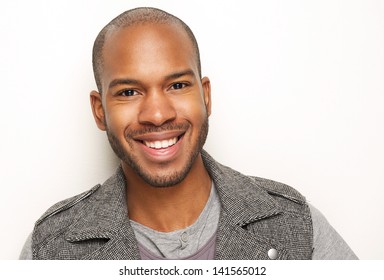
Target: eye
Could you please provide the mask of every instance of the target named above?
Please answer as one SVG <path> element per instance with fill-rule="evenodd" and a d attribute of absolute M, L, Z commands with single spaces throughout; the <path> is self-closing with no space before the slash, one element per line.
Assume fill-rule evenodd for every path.
<path fill-rule="evenodd" d="M 133 96 L 138 94 L 137 93 L 135 90 L 131 89 L 127 89 L 123 90 L 117 93 L 119 94 L 116 95 L 127 97 Z"/>
<path fill-rule="evenodd" d="M 181 89 L 187 86 L 185 83 L 177 82 L 179 83 L 176 83 L 171 86 L 171 90 L 172 89 L 176 90 Z"/>

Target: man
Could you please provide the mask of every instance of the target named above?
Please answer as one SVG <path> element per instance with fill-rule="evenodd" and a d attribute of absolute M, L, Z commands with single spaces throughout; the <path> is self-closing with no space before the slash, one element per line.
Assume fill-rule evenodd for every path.
<path fill-rule="evenodd" d="M 92 109 L 97 126 L 106 133 L 112 148 L 121 161 L 121 165 L 113 176 L 102 185 L 97 185 L 89 191 L 54 205 L 37 221 L 33 232 L 24 249 L 21 258 L 31 259 L 356 259 L 355 254 L 316 209 L 306 203 L 305 198 L 291 187 L 269 180 L 243 175 L 218 163 L 202 149 L 208 133 L 208 118 L 211 112 L 211 93 L 209 78 L 202 77 L 198 47 L 195 37 L 187 25 L 179 19 L 163 11 L 152 8 L 139 8 L 125 12 L 114 19 L 100 32 L 95 41 L 93 52 L 93 68 L 98 91 L 92 91 L 90 96 Z"/>

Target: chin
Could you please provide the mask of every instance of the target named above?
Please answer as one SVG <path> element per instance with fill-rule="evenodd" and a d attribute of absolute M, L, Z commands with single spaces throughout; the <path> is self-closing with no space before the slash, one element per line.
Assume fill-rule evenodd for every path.
<path fill-rule="evenodd" d="M 142 178 L 144 182 L 153 187 L 159 187 L 157 188 L 166 187 L 170 187 L 175 186 L 179 184 L 186 178 L 192 167 L 194 161 L 191 162 L 193 163 L 187 163 L 183 169 L 175 171 L 174 169 L 164 174 L 166 172 L 161 172 L 161 171 L 156 174 L 156 172 L 146 172 L 141 168 L 135 169 L 137 168 L 133 167 L 134 171 Z"/>

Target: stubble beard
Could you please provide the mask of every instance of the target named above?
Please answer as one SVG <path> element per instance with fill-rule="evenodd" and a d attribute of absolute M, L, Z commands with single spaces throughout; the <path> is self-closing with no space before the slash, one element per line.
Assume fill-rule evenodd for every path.
<path fill-rule="evenodd" d="M 154 187 L 170 187 L 178 184 L 183 181 L 190 171 L 197 157 L 201 151 L 205 143 L 208 134 L 209 126 L 208 116 L 206 116 L 200 128 L 198 137 L 196 142 L 189 152 L 188 150 L 187 161 L 183 168 L 179 171 L 176 170 L 169 174 L 165 175 L 160 175 L 152 174 L 142 166 L 136 156 L 127 152 L 119 139 L 107 128 L 106 130 L 109 142 L 115 154 L 148 184 Z M 162 128 L 155 128 L 154 126 L 153 130 L 165 130 Z M 172 129 L 172 125 L 167 125 L 167 129 Z"/>

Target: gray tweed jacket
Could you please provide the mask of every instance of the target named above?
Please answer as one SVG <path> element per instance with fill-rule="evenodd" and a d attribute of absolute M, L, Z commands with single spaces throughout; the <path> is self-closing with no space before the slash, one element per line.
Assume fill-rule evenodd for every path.
<path fill-rule="evenodd" d="M 216 259 L 269 259 L 268 254 L 269 250 L 273 248 L 277 250 L 277 259 L 311 259 L 313 243 L 313 231 L 310 211 L 304 197 L 291 187 L 273 181 L 255 177 L 246 176 L 218 163 L 203 150 L 202 154 L 205 165 L 217 189 L 221 203 L 221 210 L 216 242 Z M 33 259 L 140 259 L 137 243 L 128 218 L 125 193 L 125 179 L 122 169 L 118 168 L 117 172 L 102 185 L 97 185 L 87 192 L 60 202 L 49 209 L 36 223 L 32 237 Z"/>

